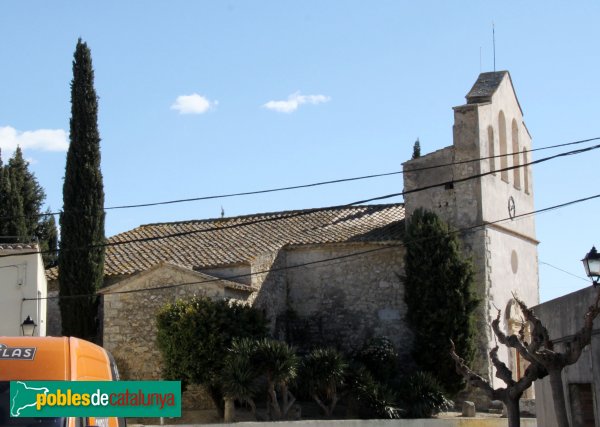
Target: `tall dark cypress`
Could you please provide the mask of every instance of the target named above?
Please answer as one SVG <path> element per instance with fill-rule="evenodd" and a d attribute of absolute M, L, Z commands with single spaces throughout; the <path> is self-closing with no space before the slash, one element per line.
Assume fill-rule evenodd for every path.
<path fill-rule="evenodd" d="M 60 305 L 63 335 L 79 337 L 94 341 L 97 337 L 98 301 L 94 294 L 102 284 L 104 261 L 104 196 L 102 176 L 100 169 L 100 138 L 97 125 L 97 97 L 94 87 L 94 75 L 90 49 L 79 39 L 75 51 L 73 65 L 73 79 L 71 83 L 71 99 L 70 144 L 68 152 L 63 190 L 63 211 L 60 217 L 61 232 L 59 262 Z"/>
<path fill-rule="evenodd" d="M 445 390 L 453 396 L 463 388 L 463 377 L 457 373 L 453 360 L 448 357 L 450 339 L 452 339 L 461 355 L 470 364 L 473 360 L 476 348 L 475 311 L 479 302 L 473 290 L 473 271 L 470 261 L 462 257 L 458 238 L 451 228 L 434 213 L 418 208 L 410 217 L 405 240 L 406 247 L 405 264 L 405 301 L 407 305 L 407 319 L 414 333 L 413 350 L 413 358 L 421 370 L 430 372 L 437 378 Z"/>

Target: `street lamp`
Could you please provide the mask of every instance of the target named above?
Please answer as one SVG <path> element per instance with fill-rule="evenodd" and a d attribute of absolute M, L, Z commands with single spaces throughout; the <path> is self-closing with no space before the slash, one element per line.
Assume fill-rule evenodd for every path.
<path fill-rule="evenodd" d="M 37 326 L 30 316 L 28 315 L 21 325 L 23 336 L 33 336 L 36 326 Z"/>
<path fill-rule="evenodd" d="M 600 275 L 600 255 L 594 246 L 586 255 L 582 261 L 587 275 L 593 282 L 593 286 L 595 287 L 599 285 Z"/>

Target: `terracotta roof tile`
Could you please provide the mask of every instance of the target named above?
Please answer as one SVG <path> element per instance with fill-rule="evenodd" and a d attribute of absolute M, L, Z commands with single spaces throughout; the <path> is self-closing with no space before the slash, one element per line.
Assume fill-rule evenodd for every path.
<path fill-rule="evenodd" d="M 109 238 L 109 243 L 128 242 L 118 245 L 108 246 L 106 251 L 105 274 L 109 276 L 131 274 L 145 270 L 160 262 L 171 262 L 193 269 L 198 269 L 249 262 L 255 256 L 278 249 L 286 245 L 352 242 L 377 242 L 402 240 L 404 229 L 404 204 L 386 204 L 265 213 L 226 218 L 143 225 L 134 229 Z M 56 279 L 56 268 L 47 272 L 48 280 Z M 152 239 L 146 241 L 130 242 L 138 239 Z"/>

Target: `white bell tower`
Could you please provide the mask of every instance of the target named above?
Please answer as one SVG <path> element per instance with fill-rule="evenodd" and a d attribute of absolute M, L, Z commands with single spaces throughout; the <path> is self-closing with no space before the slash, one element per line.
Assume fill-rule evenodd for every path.
<path fill-rule="evenodd" d="M 454 108 L 453 145 L 404 163 L 404 192 L 440 183 L 434 188 L 405 195 L 406 218 L 410 218 L 415 209 L 421 207 L 435 212 L 456 229 L 469 230 L 460 234 L 464 253 L 473 259 L 477 292 L 482 301 L 479 312 L 478 327 L 480 342 L 478 368 L 482 373 L 487 369 L 490 378 L 496 387 L 504 385 L 493 375 L 486 353 L 496 344 L 490 324 L 497 314 L 497 309 L 502 309 L 504 330 L 511 333 L 517 319 L 511 319 L 515 316 L 513 292 L 530 306 L 539 303 L 537 244 L 534 215 L 519 216 L 534 211 L 531 168 L 525 165 L 531 161 L 531 138 L 523 120 L 523 115 L 508 71 L 481 73 L 466 97 L 468 103 Z M 500 346 L 499 356 L 512 369 L 516 378 L 524 372 L 524 366 L 516 356 Z M 414 170 L 439 165 L 446 165 L 424 170 Z M 460 180 L 484 174 L 472 179 Z"/>

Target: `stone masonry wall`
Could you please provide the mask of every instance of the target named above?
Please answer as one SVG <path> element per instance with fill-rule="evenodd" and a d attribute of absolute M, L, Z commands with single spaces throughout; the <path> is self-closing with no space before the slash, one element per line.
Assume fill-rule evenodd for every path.
<path fill-rule="evenodd" d="M 156 316 L 159 310 L 166 304 L 179 299 L 195 296 L 206 296 L 212 298 L 220 298 L 234 296 L 218 283 L 216 282 L 157 290 L 120 294 L 104 294 L 104 346 L 114 357 L 123 379 L 132 380 L 153 380 L 161 378 L 161 356 L 156 343 L 156 335 L 157 331 Z M 187 283 L 211 277 L 190 271 L 186 273 L 183 269 L 165 267 L 138 275 L 125 280 L 123 286 L 117 290 L 144 289 L 168 284 Z M 206 394 L 196 391 L 184 394 L 184 407 L 194 407 L 194 409 L 208 409 L 214 407 Z"/>
<path fill-rule="evenodd" d="M 340 244 L 287 248 L 286 263 L 287 267 L 337 257 L 374 249 L 383 249 L 368 254 L 364 254 L 330 262 L 326 262 L 287 270 L 287 284 L 288 307 L 292 309 L 300 328 L 305 333 L 303 339 L 307 346 L 328 344 L 348 351 L 357 350 L 371 338 L 384 336 L 389 338 L 398 349 L 403 360 L 408 358 L 413 337 L 405 321 L 406 307 L 404 301 L 404 287 L 399 277 L 404 274 L 403 260 L 405 251 L 403 247 L 368 244 Z"/>
<path fill-rule="evenodd" d="M 278 270 L 286 265 L 286 253 L 283 249 L 279 251 L 270 252 L 256 258 L 251 265 L 252 274 L 252 286 L 259 290 L 250 297 L 249 302 L 255 307 L 263 310 L 270 321 L 270 332 L 275 335 L 276 317 L 286 309 L 286 298 L 287 278 L 288 270 Z"/>

